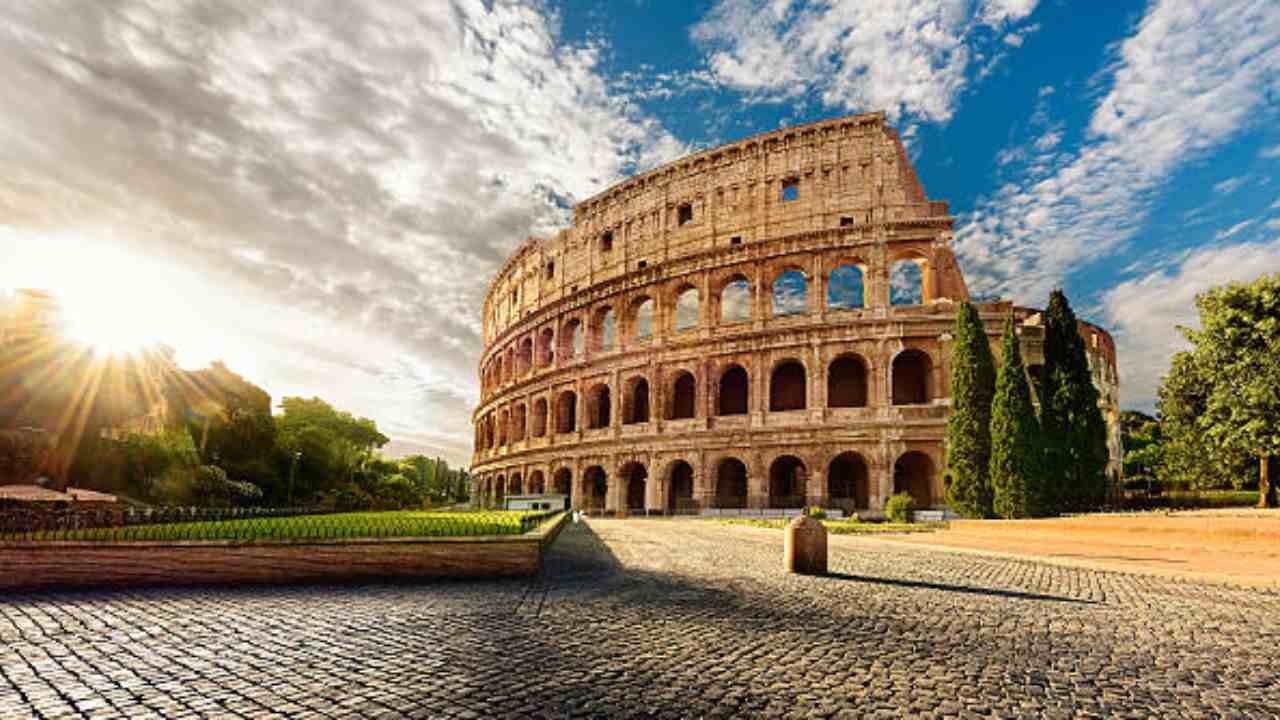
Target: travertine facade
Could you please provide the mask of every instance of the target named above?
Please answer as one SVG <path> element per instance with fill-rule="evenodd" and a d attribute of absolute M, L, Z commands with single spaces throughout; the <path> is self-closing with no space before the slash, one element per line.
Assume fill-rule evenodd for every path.
<path fill-rule="evenodd" d="M 496 504 L 505 493 L 568 492 L 575 507 L 617 511 L 689 511 L 704 507 L 795 507 L 807 502 L 875 514 L 894 491 L 910 491 L 923 506 L 940 506 L 953 320 L 956 303 L 970 297 L 951 248 L 952 220 L 946 203 L 928 200 L 895 131 L 876 112 L 784 129 L 695 154 L 614 186 L 574 208 L 574 226 L 547 240 L 530 239 L 514 253 L 492 282 L 484 306 L 485 349 L 480 364 L 482 399 L 475 413 L 474 498 Z M 1081 324 L 1110 421 L 1118 416 L 1118 387 L 1113 340 L 1100 328 Z M 1004 315 L 1017 314 L 1030 369 L 1040 361 L 1039 312 L 990 302 L 979 306 L 996 352 Z M 1113 460 L 1119 461 L 1118 435 L 1113 442 Z"/>

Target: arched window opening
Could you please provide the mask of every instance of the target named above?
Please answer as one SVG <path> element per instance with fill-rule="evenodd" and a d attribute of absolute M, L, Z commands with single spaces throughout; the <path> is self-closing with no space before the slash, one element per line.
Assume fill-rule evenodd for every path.
<path fill-rule="evenodd" d="M 530 474 L 528 490 L 529 494 L 538 495 L 545 493 L 544 473 L 540 470 L 535 470 Z"/>
<path fill-rule="evenodd" d="M 601 511 L 605 509 L 608 489 L 607 477 L 603 469 L 598 466 L 593 466 L 584 473 L 583 480 L 583 508 L 590 511 Z"/>
<path fill-rule="evenodd" d="M 571 492 L 571 486 L 572 476 L 571 471 L 567 468 L 561 468 L 555 472 L 553 480 L 553 490 L 555 494 L 569 496 Z"/>
<path fill-rule="evenodd" d="M 646 378 L 635 378 L 630 384 L 624 416 L 625 423 L 631 424 L 648 422 L 650 418 L 649 387 Z"/>
<path fill-rule="evenodd" d="M 624 466 L 621 471 L 621 475 L 625 484 L 626 507 L 627 511 L 644 511 L 646 507 L 647 471 L 643 464 L 631 462 Z"/>
<path fill-rule="evenodd" d="M 574 391 L 565 391 L 560 394 L 557 401 L 556 426 L 556 432 L 561 433 L 575 432 L 577 428 L 577 397 Z"/>
<path fill-rule="evenodd" d="M 544 328 L 539 335 L 538 360 L 538 366 L 542 368 L 551 366 L 554 362 L 554 331 L 550 328 Z"/>
<path fill-rule="evenodd" d="M 509 439 L 509 435 L 510 415 L 509 411 L 503 410 L 499 416 L 498 429 L 498 446 L 507 446 Z"/>
<path fill-rule="evenodd" d="M 794 360 L 790 360 L 777 365 L 772 374 L 770 384 L 770 411 L 784 411 L 801 410 L 807 408 L 806 395 L 806 373 L 802 364 Z"/>
<path fill-rule="evenodd" d="M 895 356 L 892 367 L 893 405 L 927 404 L 931 401 L 930 378 L 932 372 L 932 362 L 927 353 L 912 348 Z"/>
<path fill-rule="evenodd" d="M 547 431 L 548 405 L 545 398 L 538 398 L 534 403 L 532 417 L 532 437 L 539 438 L 545 436 Z"/>
<path fill-rule="evenodd" d="M 805 506 L 806 498 L 807 470 L 802 461 L 793 456 L 785 455 L 778 458 L 771 464 L 769 473 L 769 508 L 800 508 Z"/>
<path fill-rule="evenodd" d="M 828 406 L 833 408 L 846 407 L 865 407 L 867 403 L 867 371 L 861 359 L 855 355 L 846 355 L 838 358 L 829 365 L 828 378 Z"/>
<path fill-rule="evenodd" d="M 856 309 L 865 307 L 865 290 L 863 272 L 861 268 L 855 265 L 847 264 L 838 267 L 830 273 L 828 285 L 828 308 L 833 309 Z"/>
<path fill-rule="evenodd" d="M 693 497 L 693 485 L 694 475 L 692 466 L 684 461 L 677 461 L 672 467 L 670 474 L 667 497 L 667 510 L 669 514 L 697 513 L 698 509 Z"/>
<path fill-rule="evenodd" d="M 523 484 L 521 475 L 517 473 L 512 476 L 509 487 L 509 495 L 523 495 Z"/>
<path fill-rule="evenodd" d="M 689 287 L 678 293 L 675 310 L 675 330 L 680 331 L 695 328 L 699 325 L 699 291 L 693 287 Z"/>
<path fill-rule="evenodd" d="M 516 362 L 516 355 L 514 346 L 510 346 L 505 353 L 506 358 L 504 364 L 504 380 L 508 382 L 512 381 L 515 377 L 517 373 Z"/>
<path fill-rule="evenodd" d="M 499 475 L 494 486 L 494 502 L 496 507 L 505 507 L 505 502 L 504 501 L 506 493 L 506 477 L 502 475 Z"/>
<path fill-rule="evenodd" d="M 523 404 L 518 404 L 513 412 L 512 419 L 512 442 L 518 442 L 526 439 L 526 406 Z"/>
<path fill-rule="evenodd" d="M 582 343 L 581 322 L 576 318 L 566 322 L 561 332 L 559 350 L 561 358 L 568 359 L 580 356 L 582 351 Z"/>
<path fill-rule="evenodd" d="M 828 469 L 828 494 L 832 506 L 850 512 L 869 508 L 869 473 L 864 460 L 858 453 L 846 452 L 832 460 Z"/>
<path fill-rule="evenodd" d="M 747 506 L 748 488 L 748 479 L 747 468 L 743 462 L 735 458 L 726 458 L 719 463 L 717 468 L 715 506 L 719 508 L 743 508 Z"/>
<path fill-rule="evenodd" d="M 654 302 L 651 298 L 645 298 L 634 305 L 632 320 L 632 337 L 636 340 L 642 340 L 650 338 L 653 332 Z"/>
<path fill-rule="evenodd" d="M 611 396 L 609 386 L 600 384 L 593 387 L 589 395 L 589 401 L 587 427 L 591 429 L 607 428 L 610 424 Z"/>
<path fill-rule="evenodd" d="M 748 413 L 748 391 L 749 379 L 746 371 L 740 365 L 733 365 L 722 374 L 719 384 L 718 415 L 742 415 Z"/>
<path fill-rule="evenodd" d="M 597 310 L 594 316 L 594 331 L 593 350 L 606 352 L 614 350 L 616 345 L 616 314 L 611 307 L 604 307 Z"/>
<path fill-rule="evenodd" d="M 749 321 L 751 317 L 751 305 L 752 301 L 750 283 L 743 277 L 738 276 L 726 284 L 720 294 L 720 313 L 721 321 L 728 323 Z"/>
<path fill-rule="evenodd" d="M 933 485 L 933 462 L 927 454 L 915 451 L 903 454 L 896 462 L 894 468 L 894 494 L 905 492 L 910 494 L 918 508 L 928 508 L 934 506 Z"/>
<path fill-rule="evenodd" d="M 904 259 L 893 263 L 890 279 L 890 305 L 917 305 L 925 303 L 922 261 L 915 259 Z"/>
<path fill-rule="evenodd" d="M 805 274 L 797 270 L 789 270 L 780 274 L 773 284 L 773 317 L 806 313 L 807 308 L 807 280 Z"/>
<path fill-rule="evenodd" d="M 695 417 L 696 411 L 696 382 L 694 376 L 688 372 L 681 372 L 674 381 L 673 387 L 671 419 L 686 419 Z"/>
<path fill-rule="evenodd" d="M 533 369 L 533 341 L 532 337 L 526 337 L 521 341 L 518 356 L 518 373 L 522 376 L 528 374 Z"/>

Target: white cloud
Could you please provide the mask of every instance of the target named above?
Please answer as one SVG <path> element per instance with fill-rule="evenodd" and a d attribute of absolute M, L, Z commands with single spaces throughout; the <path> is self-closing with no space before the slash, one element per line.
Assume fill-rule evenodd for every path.
<path fill-rule="evenodd" d="M 412 4 L 373 1 L 314 4 L 244 0 L 216 5 L 134 2 L 93 4 L 67 1 L 5 4 L 0 9 L 0 59 L 8 95 L 41 100 L 8 105 L 0 117 L 0 224 L 0 287 L 32 284 L 7 263 L 47 237 L 78 237 L 177 267 L 157 285 L 181 294 L 185 273 L 195 272 L 228 295 L 216 330 L 230 357 L 249 350 L 262 358 L 262 374 L 249 377 L 273 392 L 319 394 L 352 411 L 375 418 L 392 438 L 432 438 L 422 449 L 464 463 L 469 457 L 481 304 L 485 283 L 509 251 L 531 233 L 545 233 L 567 221 L 566 206 L 630 172 L 680 154 L 684 146 L 612 90 L 598 69 L 600 47 L 564 45 L 542 5 L 464 0 Z"/>
<path fill-rule="evenodd" d="M 1265 223 L 1265 227 L 1269 230 L 1280 231 L 1280 218 L 1277 218 L 1269 220 Z"/>
<path fill-rule="evenodd" d="M 1223 195 L 1228 195 L 1233 193 L 1241 187 L 1246 184 L 1248 180 L 1248 176 L 1238 176 L 1229 178 L 1214 184 L 1213 189 L 1215 193 Z"/>
<path fill-rule="evenodd" d="M 1018 42 L 1031 28 L 1019 26 L 1037 6 L 1037 0 L 894 0 L 836 3 L 801 0 L 720 0 L 692 32 L 693 38 L 709 48 L 708 65 L 718 80 L 728 86 L 753 93 L 766 100 L 794 98 L 817 90 L 824 105 L 854 111 L 885 110 L 892 119 L 906 114 L 926 121 L 946 121 L 953 115 L 957 98 L 969 81 L 967 75 L 971 63 L 980 59 L 981 50 L 998 45 L 1000 38 L 1018 32 Z"/>
<path fill-rule="evenodd" d="M 1079 265 L 1107 256 L 1124 245 L 1143 225 L 1153 195 L 1187 159 L 1202 156 L 1260 117 L 1269 96 L 1280 90 L 1280 14 L 1268 0 L 1226 0 L 1209 4 L 1185 0 L 1159 0 L 1151 5 L 1134 34 L 1120 45 L 1109 75 L 1112 85 L 1093 112 L 1083 145 L 1069 156 L 1053 150 L 1029 160 L 1019 175 L 984 200 L 958 230 L 956 245 L 973 291 L 980 293 L 998 291 L 1022 302 L 1042 302 L 1048 290 Z"/>
<path fill-rule="evenodd" d="M 1269 159 L 1273 159 L 1280 158 L 1280 144 L 1278 144 L 1264 149 L 1260 154 L 1261 157 Z"/>
<path fill-rule="evenodd" d="M 1174 268 L 1157 270 L 1143 277 L 1125 282 L 1104 293 L 1102 297 L 1105 320 L 1116 340 L 1121 372 L 1122 399 L 1125 406 L 1149 408 L 1154 405 L 1160 378 L 1167 371 L 1172 354 L 1188 347 L 1177 326 L 1196 327 L 1198 319 L 1194 296 L 1215 286 L 1236 281 L 1249 281 L 1266 274 L 1280 271 L 1280 237 L 1269 242 L 1247 243 L 1202 249 L 1188 254 Z"/>
<path fill-rule="evenodd" d="M 1238 234 L 1253 224 L 1254 220 L 1245 220 L 1235 224 L 1228 228 L 1215 233 L 1214 240 L 1217 241 L 1228 239 Z"/>

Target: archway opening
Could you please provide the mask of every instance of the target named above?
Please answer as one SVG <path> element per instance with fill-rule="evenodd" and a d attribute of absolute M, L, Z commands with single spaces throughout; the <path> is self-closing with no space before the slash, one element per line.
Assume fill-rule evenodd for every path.
<path fill-rule="evenodd" d="M 548 367 L 552 365 L 554 361 L 554 331 L 550 328 L 544 328 L 539 335 L 538 362 L 539 367 Z"/>
<path fill-rule="evenodd" d="M 798 270 L 789 270 L 780 274 L 774 282 L 772 289 L 772 313 L 774 317 L 802 314 L 807 311 L 807 279 L 804 273 Z"/>
<path fill-rule="evenodd" d="M 529 494 L 545 494 L 545 476 L 541 470 L 535 470 L 530 474 L 528 490 Z"/>
<path fill-rule="evenodd" d="M 748 393 L 749 379 L 746 371 L 740 365 L 732 365 L 722 374 L 719 384 L 719 399 L 718 415 L 742 415 L 748 413 Z"/>
<path fill-rule="evenodd" d="M 532 337 L 526 337 L 521 341 L 518 356 L 518 374 L 522 376 L 528 374 L 533 369 L 533 341 Z"/>
<path fill-rule="evenodd" d="M 584 473 L 583 480 L 584 489 L 583 496 L 583 505 L 584 509 L 595 511 L 605 510 L 608 487 L 605 471 L 600 466 L 593 466 Z"/>
<path fill-rule="evenodd" d="M 865 290 L 863 272 L 857 265 L 846 264 L 838 267 L 830 273 L 828 284 L 828 308 L 833 309 L 857 309 L 865 306 Z"/>
<path fill-rule="evenodd" d="M 743 322 L 751 319 L 751 291 L 749 282 L 742 276 L 737 276 L 725 285 L 720 294 L 720 313 L 721 321 L 726 323 Z"/>
<path fill-rule="evenodd" d="M 857 355 L 846 355 L 838 358 L 829 365 L 828 378 L 828 407 L 865 407 L 867 403 L 867 371 L 863 362 Z"/>
<path fill-rule="evenodd" d="M 927 454 L 915 450 L 904 454 L 894 463 L 894 493 L 906 492 L 910 494 L 918 508 L 928 508 L 934 505 L 933 488 L 933 462 Z"/>
<path fill-rule="evenodd" d="M 806 396 L 806 375 L 804 367 L 800 362 L 793 360 L 788 360 L 775 367 L 770 380 L 770 411 L 788 411 L 805 409 L 807 405 Z"/>
<path fill-rule="evenodd" d="M 560 394 L 557 404 L 556 431 L 560 433 L 574 432 L 577 427 L 576 417 L 577 407 L 577 397 L 574 391 L 565 391 Z"/>
<path fill-rule="evenodd" d="M 654 301 L 650 298 L 644 298 L 633 305 L 631 323 L 631 338 L 636 341 L 649 339 L 653 335 Z"/>
<path fill-rule="evenodd" d="M 667 510 L 669 514 L 695 513 L 698 509 L 693 497 L 694 472 L 692 467 L 688 462 L 678 461 L 672 465 L 669 481 L 667 499 Z"/>
<path fill-rule="evenodd" d="M 548 405 L 545 398 L 538 398 L 534 403 L 533 410 L 532 437 L 542 437 L 546 434 L 547 428 Z"/>
<path fill-rule="evenodd" d="M 607 385 L 601 384 L 593 387 L 589 396 L 589 402 L 587 426 L 590 430 L 608 427 L 610 423 L 611 399 L 610 389 Z"/>
<path fill-rule="evenodd" d="M 517 473 L 511 477 L 509 485 L 509 495 L 517 496 L 523 494 L 523 485 L 522 476 Z"/>
<path fill-rule="evenodd" d="M 923 404 L 930 402 L 930 376 L 932 372 L 932 361 L 927 353 L 914 349 L 909 349 L 898 354 L 894 359 L 892 369 L 893 404 L 898 405 Z"/>
<path fill-rule="evenodd" d="M 693 375 L 688 372 L 680 372 L 673 384 L 672 407 L 671 419 L 684 419 L 696 417 L 696 383 Z"/>
<path fill-rule="evenodd" d="M 592 348 L 596 351 L 610 351 L 615 348 L 616 338 L 616 315 L 611 306 L 597 309 L 594 315 L 594 327 Z"/>
<path fill-rule="evenodd" d="M 748 492 L 748 479 L 747 468 L 743 462 L 735 458 L 726 458 L 719 463 L 717 469 L 716 492 L 715 503 L 717 508 L 745 508 L 747 504 Z"/>
<path fill-rule="evenodd" d="M 631 384 L 627 405 L 626 422 L 631 424 L 648 422 L 650 418 L 649 385 L 645 378 L 637 378 Z"/>
<path fill-rule="evenodd" d="M 917 305 L 925 303 L 923 261 L 914 257 L 897 261 L 893 264 L 890 277 L 890 305 Z"/>
<path fill-rule="evenodd" d="M 525 404 L 520 404 L 515 407 L 512 416 L 512 442 L 519 442 L 526 439 L 527 421 L 527 412 Z"/>
<path fill-rule="evenodd" d="M 863 458 L 855 452 L 845 452 L 833 459 L 828 467 L 828 494 L 832 506 L 850 512 L 869 508 L 869 473 Z"/>
<path fill-rule="evenodd" d="M 505 476 L 501 475 L 497 479 L 494 488 L 494 502 L 495 506 L 501 508 L 505 506 L 506 484 L 507 480 Z"/>
<path fill-rule="evenodd" d="M 643 464 L 634 462 L 626 464 L 622 469 L 621 474 L 626 486 L 626 510 L 631 511 L 643 511 L 646 506 L 647 470 Z"/>
<path fill-rule="evenodd" d="M 572 358 L 580 356 L 582 351 L 582 341 L 581 322 L 575 318 L 565 323 L 560 334 L 560 340 L 559 351 L 561 358 Z"/>
<path fill-rule="evenodd" d="M 699 291 L 693 287 L 686 287 L 677 296 L 675 307 L 675 331 L 681 331 L 694 328 L 699 324 Z"/>
<path fill-rule="evenodd" d="M 806 496 L 807 471 L 802 461 L 794 456 L 785 455 L 778 458 L 771 464 L 769 474 L 769 508 L 801 508 L 805 506 Z"/>
<path fill-rule="evenodd" d="M 555 494 L 569 496 L 571 492 L 572 473 L 568 468 L 560 468 L 554 473 L 553 480 L 553 490 Z"/>

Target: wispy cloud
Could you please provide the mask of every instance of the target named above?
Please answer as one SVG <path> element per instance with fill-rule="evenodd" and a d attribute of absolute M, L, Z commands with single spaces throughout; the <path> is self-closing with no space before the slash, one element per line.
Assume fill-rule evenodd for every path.
<path fill-rule="evenodd" d="M 798 97 L 815 91 L 824 105 L 854 111 L 885 109 L 892 119 L 905 115 L 927 121 L 946 121 L 953 115 L 958 97 L 970 80 L 970 67 L 987 49 L 999 47 L 1002 38 L 1016 37 L 1015 47 L 1032 28 L 1024 24 L 1038 0 L 984 0 L 974 3 L 945 0 L 894 0 L 841 3 L 780 0 L 720 0 L 692 32 L 693 38 L 709 49 L 708 66 L 719 82 L 769 101 Z"/>
<path fill-rule="evenodd" d="M 509 2 L 234 2 L 203 4 L 7 2 L 0 11 L 0 57 L 8 102 L 0 120 L 0 222 L 10 227 L 0 257 L 18 253 L 52 234 L 71 234 L 198 271 L 244 302 L 238 309 L 245 328 L 282 330 L 253 337 L 231 330 L 225 341 L 314 368 L 307 376 L 324 378 L 314 391 L 376 419 L 395 436 L 418 437 L 426 449 L 461 463 L 469 454 L 468 412 L 475 399 L 480 304 L 486 280 L 508 252 L 530 233 L 546 232 L 566 222 L 566 206 L 630 171 L 678 155 L 684 148 L 656 122 L 613 93 L 599 71 L 599 46 L 565 46 L 557 36 L 556 23 L 541 7 Z M 292 341 L 319 325 L 379 339 L 378 344 L 327 347 L 340 360 L 327 361 Z M 274 390 L 298 390 L 295 376 L 281 370 L 255 380 Z M 378 382 L 351 375 L 342 358 L 377 368 Z M 0 284 L 24 283 L 0 272 Z"/>
<path fill-rule="evenodd" d="M 1215 193 L 1222 195 L 1230 195 L 1248 182 L 1248 176 L 1238 176 L 1229 178 L 1214 184 L 1213 189 Z"/>
<path fill-rule="evenodd" d="M 1201 156 L 1262 116 L 1268 98 L 1280 89 L 1280 16 L 1267 0 L 1226 0 L 1209 4 L 1187 0 L 1154 1 L 1132 36 L 1118 46 L 1106 76 L 1111 86 L 1093 112 L 1084 142 L 1072 153 L 1026 151 L 1026 161 L 998 191 L 983 200 L 957 232 L 957 248 L 974 292 L 1001 291 L 1022 302 L 1038 302 L 1073 269 L 1117 251 L 1142 227 L 1150 208 L 1152 194 L 1190 159 Z"/>
<path fill-rule="evenodd" d="M 1253 224 L 1255 220 L 1249 219 L 1237 223 L 1214 234 L 1214 240 L 1217 241 L 1228 239 L 1242 232 Z"/>

